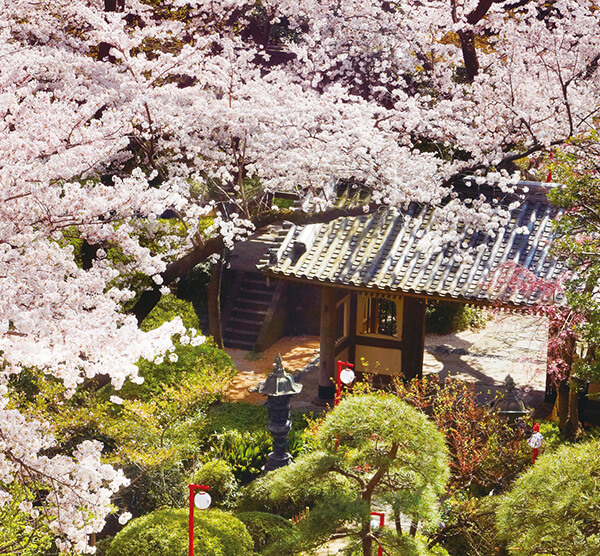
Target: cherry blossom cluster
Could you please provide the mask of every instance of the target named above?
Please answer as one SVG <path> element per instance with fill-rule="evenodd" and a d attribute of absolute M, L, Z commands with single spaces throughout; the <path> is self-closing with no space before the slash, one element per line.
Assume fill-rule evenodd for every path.
<path fill-rule="evenodd" d="M 513 162 L 558 146 L 574 154 L 586 144 L 575 139 L 595 131 L 600 87 L 598 32 L 600 13 L 594 0 L 507 2 L 424 0 L 420 2 L 383 2 L 379 0 L 243 0 L 176 0 L 157 3 L 127 0 L 122 11 L 106 13 L 103 0 L 0 0 L 0 289 L 0 348 L 3 357 L 0 386 L 24 367 L 36 367 L 62 380 L 70 391 L 97 374 L 107 374 L 117 388 L 127 379 L 138 380 L 136 362 L 172 356 L 173 336 L 185 332 L 177 320 L 145 334 L 123 307 L 136 296 L 130 276 L 145 275 L 147 285 L 167 294 L 166 268 L 214 238 L 222 238 L 218 251 L 248 236 L 254 230 L 258 201 L 277 191 L 294 192 L 315 211 L 326 213 L 336 199 L 323 194 L 335 180 L 350 180 L 369 189 L 372 202 L 401 208 L 411 202 L 439 204 L 436 233 L 423 239 L 423 247 L 436 248 L 457 239 L 456 226 L 485 227 L 492 235 L 509 213 L 478 197 L 465 200 L 452 192 L 453 179 L 467 174 L 510 191 L 518 179 Z M 3 392 L 0 413 L 0 478 L 19 480 L 19 464 L 46 476 L 56 513 L 55 528 L 61 537 L 83 551 L 85 533 L 101 528 L 110 495 L 119 481 L 100 462 L 97 445 L 84 445 L 72 458 L 44 459 L 45 427 L 6 409 Z M 93 260 L 86 266 L 78 259 L 81 242 L 95 247 Z M 91 507 L 86 490 L 98 500 L 93 519 L 77 513 Z M 97 479 L 84 476 L 93 468 Z"/>

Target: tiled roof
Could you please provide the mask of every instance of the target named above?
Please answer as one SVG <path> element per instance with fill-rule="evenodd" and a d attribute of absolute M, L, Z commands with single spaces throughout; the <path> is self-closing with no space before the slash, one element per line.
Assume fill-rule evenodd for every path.
<path fill-rule="evenodd" d="M 283 278 L 352 287 L 375 292 L 392 292 L 481 303 L 498 303 L 511 306 L 533 305 L 550 301 L 547 287 L 542 284 L 555 282 L 564 271 L 549 254 L 552 237 L 552 223 L 559 211 L 547 201 L 544 186 L 530 184 L 533 191 L 521 201 L 519 207 L 512 211 L 510 221 L 492 237 L 484 232 L 464 229 L 458 242 L 435 252 L 425 252 L 419 249 L 419 240 L 433 228 L 432 207 L 415 207 L 396 215 L 387 209 L 373 214 L 340 218 L 329 223 L 292 226 L 277 248 L 271 251 L 270 260 L 258 266 L 266 274 Z M 471 255 L 465 257 L 465 246 Z"/>

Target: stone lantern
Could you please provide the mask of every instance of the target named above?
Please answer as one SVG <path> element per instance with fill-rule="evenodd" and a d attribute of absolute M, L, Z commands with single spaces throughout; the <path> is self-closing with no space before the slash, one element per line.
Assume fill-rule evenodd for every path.
<path fill-rule="evenodd" d="M 499 415 L 507 418 L 511 422 L 528 415 L 533 411 L 525 405 L 525 404 L 516 388 L 515 380 L 509 375 L 505 379 L 505 393 L 503 397 L 495 401 L 492 406 L 492 410 Z"/>
<path fill-rule="evenodd" d="M 287 451 L 288 441 L 288 435 L 291 429 L 290 410 L 290 402 L 291 396 L 300 393 L 302 385 L 296 383 L 292 375 L 284 371 L 280 354 L 275 359 L 273 371 L 268 376 L 265 382 L 259 384 L 255 391 L 267 396 L 268 422 L 267 429 L 273 438 L 273 451 L 269 454 L 264 467 L 264 471 L 270 471 L 288 465 L 292 458 Z"/>

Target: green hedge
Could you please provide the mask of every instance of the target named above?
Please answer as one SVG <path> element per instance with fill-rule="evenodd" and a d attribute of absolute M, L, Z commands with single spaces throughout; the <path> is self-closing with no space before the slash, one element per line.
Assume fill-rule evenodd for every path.
<path fill-rule="evenodd" d="M 236 514 L 237 518 L 244 523 L 254 542 L 254 551 L 261 552 L 269 545 L 284 539 L 290 535 L 292 527 L 291 522 L 281 516 L 264 512 L 241 512 Z"/>
<path fill-rule="evenodd" d="M 106 554 L 108 556 L 188 556 L 188 510 L 170 509 L 161 509 L 131 521 L 126 527 L 115 536 Z M 197 510 L 195 515 L 194 545 L 196 554 L 216 556 L 251 556 L 253 552 L 253 540 L 242 522 L 231 514 L 218 510 L 210 510 L 203 512 Z"/>
<path fill-rule="evenodd" d="M 213 507 L 221 507 L 228 508 L 233 506 L 239 485 L 234 475 L 230 465 L 225 461 L 221 460 L 210 460 L 198 467 L 192 476 L 191 482 L 197 484 L 210 485 L 210 493 Z"/>
<path fill-rule="evenodd" d="M 438 334 L 446 334 L 463 330 L 470 328 L 483 328 L 489 319 L 489 314 L 486 310 L 476 306 L 453 302 L 434 301 L 427 304 L 426 312 L 426 332 Z"/>

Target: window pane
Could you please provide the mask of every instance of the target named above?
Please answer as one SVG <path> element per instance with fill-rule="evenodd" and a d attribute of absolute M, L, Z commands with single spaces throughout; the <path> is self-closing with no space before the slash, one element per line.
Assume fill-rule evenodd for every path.
<path fill-rule="evenodd" d="M 378 334 L 390 336 L 397 336 L 397 322 L 396 305 L 395 301 L 379 298 L 367 298 L 365 305 L 365 312 L 363 319 L 362 333 L 373 334 Z"/>

